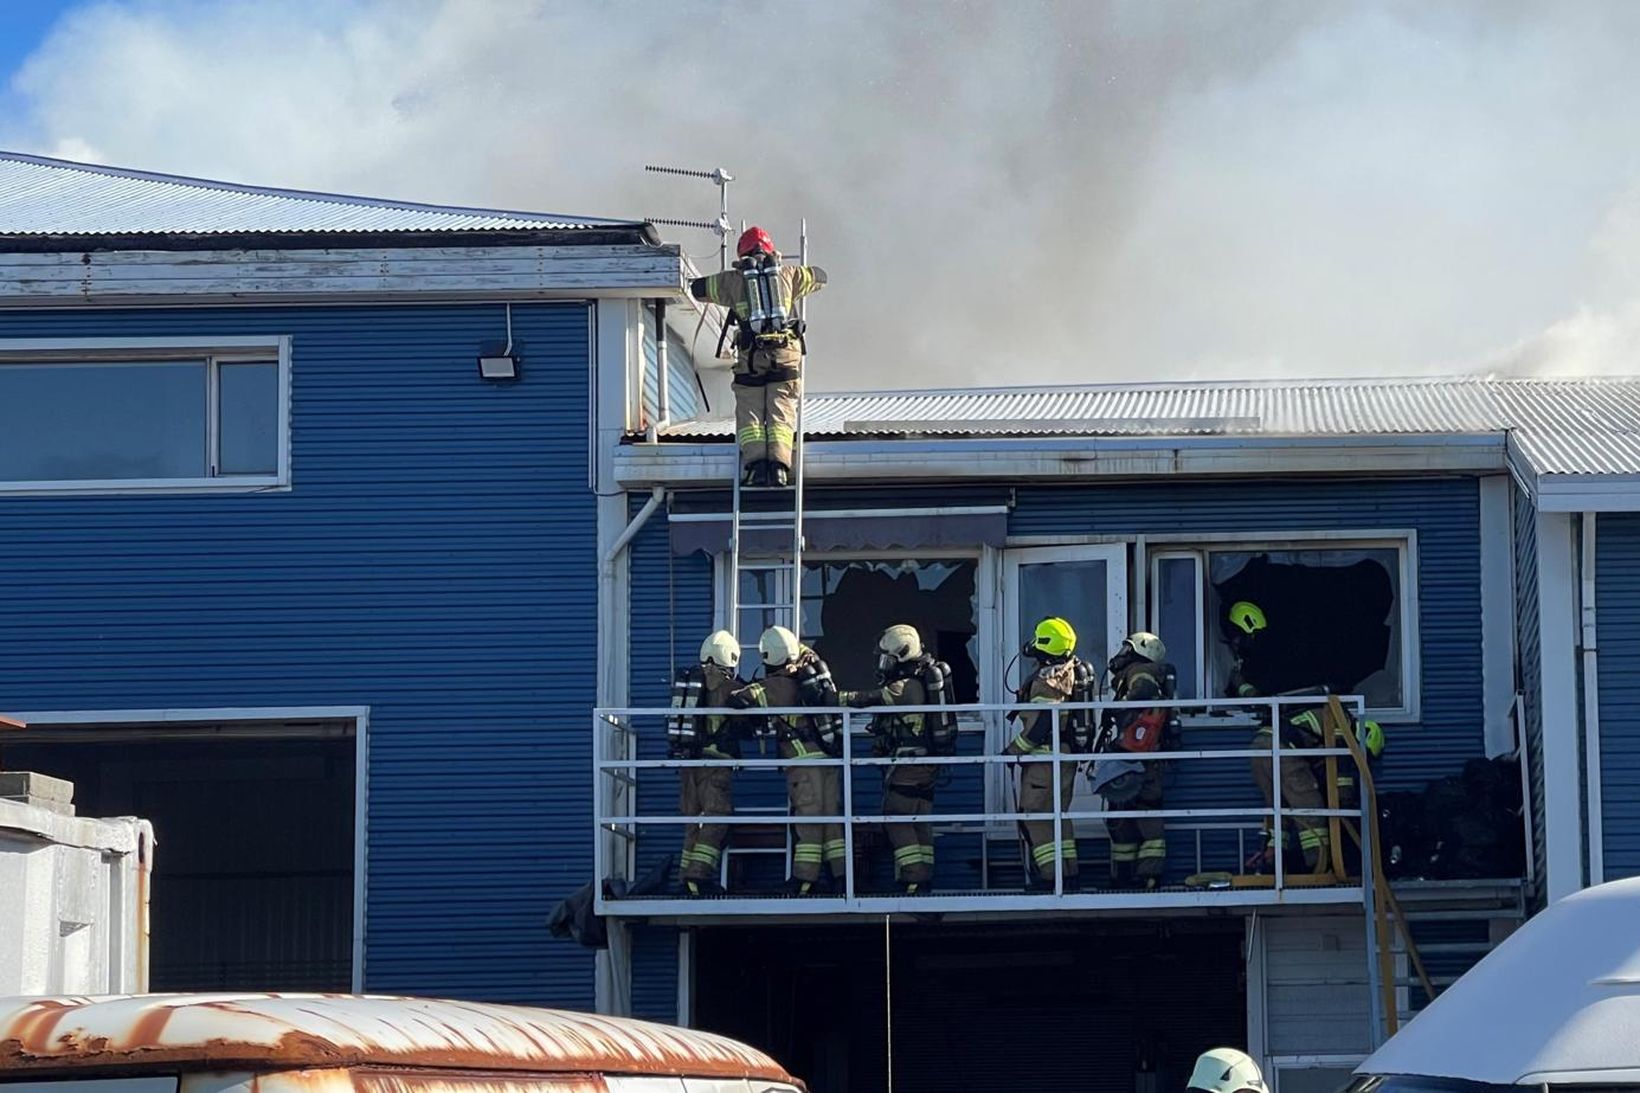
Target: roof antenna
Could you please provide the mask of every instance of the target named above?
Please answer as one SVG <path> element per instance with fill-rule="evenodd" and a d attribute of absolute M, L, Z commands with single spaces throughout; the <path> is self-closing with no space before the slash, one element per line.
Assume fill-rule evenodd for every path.
<path fill-rule="evenodd" d="M 716 222 L 655 218 L 646 218 L 652 223 L 659 225 L 694 228 L 713 232 L 719 237 L 720 270 L 728 269 L 727 252 L 727 237 L 732 228 L 728 213 L 728 186 L 735 178 L 725 168 L 719 167 L 711 171 L 652 165 L 646 165 L 644 169 L 649 172 L 697 178 L 712 182 L 718 186 L 720 195 L 720 211 Z"/>

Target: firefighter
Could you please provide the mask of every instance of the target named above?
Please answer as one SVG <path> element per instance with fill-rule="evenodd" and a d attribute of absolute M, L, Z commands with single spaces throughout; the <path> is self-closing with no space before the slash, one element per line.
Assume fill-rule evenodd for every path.
<path fill-rule="evenodd" d="M 730 632 L 720 630 L 707 637 L 700 648 L 698 664 L 681 670 L 675 677 L 671 704 L 674 709 L 726 707 L 733 692 L 745 684 L 736 674 L 740 659 L 740 644 Z M 743 720 L 720 715 L 692 716 L 673 715 L 668 722 L 669 754 L 672 759 L 738 760 Z M 692 897 L 723 894 L 719 878 L 723 847 L 729 830 L 726 824 L 704 823 L 687 827 L 681 858 L 681 879 L 685 893 Z M 683 768 L 680 774 L 682 816 L 722 817 L 732 812 L 732 767 Z"/>
<path fill-rule="evenodd" d="M 1258 1063 L 1246 1053 L 1234 1048 L 1222 1047 L 1212 1049 L 1199 1056 L 1186 1088 L 1193 1093 L 1269 1093 Z"/>
<path fill-rule="evenodd" d="M 780 758 L 797 761 L 785 769 L 792 817 L 833 816 L 839 814 L 841 781 L 838 767 L 818 765 L 815 761 L 839 757 L 842 751 L 836 715 L 814 715 L 774 718 Z M 826 663 L 788 629 L 772 625 L 760 638 L 759 645 L 766 676 L 731 694 L 729 704 L 734 708 L 837 707 L 838 694 Z M 846 871 L 846 845 L 841 824 L 836 823 L 796 823 L 795 827 L 791 889 L 794 894 L 805 896 L 823 893 L 826 888 L 824 872 L 840 882 Z"/>
<path fill-rule="evenodd" d="M 1281 800 L 1283 809 L 1328 809 L 1325 791 L 1326 778 L 1325 757 L 1294 758 L 1280 761 Z M 1322 816 L 1287 816 L 1283 819 L 1295 830 L 1306 870 L 1313 872 L 1330 872 L 1331 855 L 1329 818 Z M 1285 718 L 1281 744 L 1283 749 L 1318 749 L 1324 747 L 1323 705 L 1314 705 Z M 1273 736 L 1269 725 L 1260 725 L 1249 746 L 1260 753 L 1249 760 L 1253 776 L 1268 807 L 1273 801 L 1271 748 Z M 1359 809 L 1360 801 L 1355 765 L 1346 755 L 1335 762 L 1339 809 Z M 1349 726 L 1370 762 L 1381 755 L 1385 745 L 1385 734 L 1378 722 L 1366 718 L 1358 724 L 1347 714 Z M 1286 837 L 1271 826 L 1266 847 L 1252 859 L 1253 872 L 1273 869 L 1276 839 Z M 1344 747 L 1342 740 L 1334 746 Z"/>
<path fill-rule="evenodd" d="M 1246 698 L 1261 697 L 1267 694 L 1266 673 L 1276 667 L 1268 663 L 1265 638 L 1271 623 L 1260 606 L 1250 601 L 1238 601 L 1229 608 L 1225 630 L 1235 659 L 1225 690 L 1227 697 Z M 1325 764 L 1323 757 L 1280 762 L 1281 797 L 1284 809 L 1326 809 Z M 1331 870 L 1330 822 L 1323 816 L 1286 816 L 1285 821 L 1295 830 L 1305 868 L 1313 872 Z M 1282 748 L 1303 750 L 1323 747 L 1322 703 L 1312 703 L 1283 719 Z M 1272 727 L 1262 722 L 1250 742 L 1250 748 L 1261 753 L 1250 758 L 1252 776 L 1268 806 L 1273 803 Z M 1340 807 L 1347 810 L 1360 807 L 1353 762 L 1345 757 L 1336 763 Z M 1386 742 L 1381 725 L 1369 719 L 1356 726 L 1352 717 L 1350 727 L 1370 759 L 1380 755 Z M 1273 870 L 1276 843 L 1287 835 L 1270 824 L 1266 843 L 1247 864 L 1250 872 Z M 1326 686 L 1316 686 L 1313 692 L 1324 695 Z"/>
<path fill-rule="evenodd" d="M 697 299 L 725 307 L 735 331 L 734 395 L 743 484 L 751 486 L 785 486 L 789 484 L 798 407 L 801 394 L 805 328 L 797 313 L 797 301 L 825 286 L 828 275 L 819 267 L 783 265 L 770 235 L 755 225 L 744 232 L 737 243 L 737 261 L 732 269 L 690 282 L 690 293 Z"/>
<path fill-rule="evenodd" d="M 1122 702 L 1171 699 L 1173 695 L 1173 670 L 1166 662 L 1165 643 L 1155 634 L 1137 631 L 1126 638 L 1108 664 L 1114 701 Z M 1148 889 L 1160 885 L 1166 862 L 1165 820 L 1156 818 L 1109 820 L 1111 880 L 1121 886 L 1136 884 Z M 1095 786 L 1111 807 L 1119 811 L 1147 811 L 1163 809 L 1163 764 L 1157 760 L 1136 760 L 1128 764 L 1095 763 Z M 1140 756 L 1161 748 L 1171 714 L 1166 707 L 1109 711 L 1098 750 Z M 1100 781 L 1105 766 L 1112 766 L 1110 781 Z"/>
<path fill-rule="evenodd" d="M 944 703 L 949 670 L 925 651 L 918 631 L 907 623 L 887 627 L 878 643 L 878 688 L 840 693 L 842 703 L 854 707 L 938 705 Z M 954 723 L 939 714 L 908 712 L 875 715 L 870 728 L 875 740 L 875 755 L 900 759 L 945 754 L 954 742 Z M 931 825 L 925 822 L 885 824 L 893 852 L 896 881 L 906 895 L 925 895 L 931 888 L 935 856 Z M 887 767 L 884 786 L 884 814 L 888 816 L 927 816 L 931 811 L 939 765 L 918 763 Z"/>
<path fill-rule="evenodd" d="M 1225 692 L 1226 697 L 1237 698 L 1255 697 L 1261 694 L 1258 682 L 1262 644 L 1259 635 L 1268 629 L 1268 621 L 1262 609 L 1255 603 L 1248 601 L 1237 601 L 1227 612 L 1225 632 L 1234 661 Z"/>
<path fill-rule="evenodd" d="M 1037 664 L 1016 695 L 1018 701 L 1040 704 L 1087 700 L 1093 674 L 1074 654 L 1076 634 L 1064 618 L 1050 617 L 1039 622 L 1021 654 Z M 1054 822 L 1035 820 L 1022 823 L 1035 872 L 1030 888 L 1050 891 L 1054 885 L 1056 857 L 1063 860 L 1063 885 L 1066 892 L 1080 889 L 1076 841 L 1072 822 L 1060 820 L 1060 841 L 1056 847 Z M 1021 764 L 1018 810 L 1022 813 L 1050 813 L 1054 811 L 1054 763 L 1036 762 Z M 1004 750 L 1011 756 L 1038 756 L 1052 753 L 1052 717 L 1040 712 L 1010 713 L 1010 720 L 1017 715 L 1021 727 Z M 1080 718 L 1068 713 L 1060 718 L 1060 751 L 1073 753 L 1087 750 L 1078 736 Z M 1061 811 L 1070 809 L 1078 763 L 1058 763 L 1058 798 Z"/>

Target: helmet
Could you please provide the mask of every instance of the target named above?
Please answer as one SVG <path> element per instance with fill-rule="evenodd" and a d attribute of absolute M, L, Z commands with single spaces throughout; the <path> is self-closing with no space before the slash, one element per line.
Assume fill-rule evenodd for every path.
<path fill-rule="evenodd" d="M 1249 1090 L 1255 1093 L 1266 1093 L 1267 1088 L 1258 1064 L 1251 1056 L 1235 1048 L 1221 1047 L 1212 1049 L 1200 1055 L 1188 1083 L 1188 1089 L 1209 1093 L 1241 1093 Z"/>
<path fill-rule="evenodd" d="M 1371 757 L 1376 758 L 1382 754 L 1385 746 L 1385 734 L 1383 728 L 1378 722 L 1369 719 L 1362 722 L 1357 731 L 1357 740 Z"/>
<path fill-rule="evenodd" d="M 759 651 L 766 667 L 778 668 L 797 658 L 801 647 L 797 636 L 789 629 L 779 626 L 771 626 L 764 631 L 759 641 Z"/>
<path fill-rule="evenodd" d="M 738 667 L 741 654 L 739 644 L 735 637 L 726 630 L 719 630 L 705 639 L 700 647 L 700 661 L 703 665 L 712 664 L 732 671 Z"/>
<path fill-rule="evenodd" d="M 1076 638 L 1074 630 L 1067 620 L 1057 617 L 1049 617 L 1037 623 L 1030 649 L 1055 657 L 1069 656 L 1075 650 Z"/>
<path fill-rule="evenodd" d="M 1166 654 L 1165 644 L 1159 636 L 1148 632 L 1136 632 L 1129 635 L 1122 643 L 1124 649 L 1129 650 L 1143 659 L 1156 663 L 1165 660 Z"/>
<path fill-rule="evenodd" d="M 907 624 L 895 624 L 885 630 L 878 643 L 879 659 L 879 668 L 884 671 L 889 671 L 901 664 L 918 659 L 923 651 L 919 633 L 915 628 Z"/>
<path fill-rule="evenodd" d="M 743 258 L 756 252 L 773 256 L 777 253 L 771 236 L 761 227 L 753 226 L 744 230 L 737 243 L 737 257 Z"/>
<path fill-rule="evenodd" d="M 1239 601 L 1230 607 L 1229 618 L 1231 624 L 1250 635 L 1267 628 L 1267 621 L 1261 607 L 1249 601 Z"/>

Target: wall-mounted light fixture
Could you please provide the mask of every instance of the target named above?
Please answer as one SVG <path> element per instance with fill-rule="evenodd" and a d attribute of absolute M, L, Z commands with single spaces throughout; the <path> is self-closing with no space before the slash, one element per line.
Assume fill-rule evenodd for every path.
<path fill-rule="evenodd" d="M 512 332 L 510 304 L 506 304 L 506 340 L 504 344 L 492 343 L 481 344 L 477 360 L 480 379 L 492 382 L 514 381 L 520 378 L 521 356 L 515 352 Z"/>

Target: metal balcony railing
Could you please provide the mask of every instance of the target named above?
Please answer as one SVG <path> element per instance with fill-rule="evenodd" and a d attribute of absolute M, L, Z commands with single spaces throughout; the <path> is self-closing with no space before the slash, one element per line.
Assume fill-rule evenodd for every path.
<path fill-rule="evenodd" d="M 1270 873 L 1254 882 L 1239 876 L 1251 840 L 1261 846 L 1266 830 L 1280 831 L 1289 817 L 1319 817 L 1348 827 L 1361 843 L 1361 861 L 1372 860 L 1365 792 L 1359 808 L 1293 808 L 1281 799 L 1280 764 L 1322 759 L 1354 771 L 1357 761 L 1348 747 L 1282 749 L 1282 732 L 1272 732 L 1270 748 L 1252 748 L 1248 738 L 1260 725 L 1281 725 L 1301 708 L 1315 708 L 1325 697 L 1037 704 L 1014 703 L 855 709 L 844 708 L 690 709 L 684 716 L 724 715 L 764 720 L 822 714 L 842 720 L 842 755 L 826 759 L 781 759 L 765 753 L 735 759 L 677 759 L 666 757 L 666 722 L 681 712 L 669 707 L 606 708 L 593 711 L 596 907 L 599 914 L 686 915 L 890 913 L 896 911 L 1005 911 L 1055 906 L 1078 909 L 1337 903 L 1370 904 L 1373 892 L 1356 877 L 1290 868 L 1286 839 L 1275 839 Z M 704 899 L 683 899 L 672 876 L 665 891 L 635 894 L 629 888 L 669 854 L 676 858 L 686 829 L 704 818 L 679 814 L 678 771 L 708 766 L 735 769 L 737 804 L 755 787 L 753 808 L 704 820 L 729 827 L 728 849 L 733 852 L 736 831 L 790 830 L 797 824 L 841 824 L 846 850 L 843 883 L 827 895 L 797 899 L 780 891 L 778 883 Z M 1010 787 L 1026 765 L 1070 763 L 1085 771 L 1101 763 L 1136 759 L 1161 763 L 1180 774 L 1216 763 L 1226 800 L 1153 810 L 1088 808 L 1062 798 L 1060 780 L 1052 779 L 1052 812 L 1024 813 L 1007 793 L 985 792 L 988 779 Z M 1228 874 L 1207 885 L 1170 884 L 1156 890 L 1113 889 L 1066 891 L 1063 846 L 1069 830 L 1081 841 L 1096 840 L 1108 820 L 1162 818 L 1171 840 L 1186 832 L 1195 843 L 1195 871 Z M 912 897 L 869 890 L 856 851 L 866 830 L 901 823 L 932 824 L 937 842 L 978 836 L 981 861 L 976 884 L 956 891 L 945 886 L 937 867 L 935 892 Z M 1211 743 L 1136 756 L 1118 752 L 1091 754 L 1062 751 L 1062 722 L 1073 711 L 1086 710 L 1097 725 L 1109 714 L 1161 706 L 1175 709 L 1186 739 Z M 960 726 L 958 755 L 891 759 L 871 754 L 869 725 L 876 714 L 956 712 Z M 950 773 L 954 785 L 938 792 L 929 815 L 886 815 L 874 790 L 857 784 L 863 771 L 878 775 L 898 765 L 936 765 Z M 1024 870 L 998 869 L 994 863 L 1009 857 L 1008 840 L 1022 821 L 1051 821 L 1054 829 L 1054 882 L 1051 890 L 1026 891 L 1022 883 L 995 884 L 994 874 Z M 797 764 L 841 769 L 840 809 L 832 815 L 793 816 L 778 773 Z M 1052 723 L 1050 752 L 1022 757 L 996 753 L 1014 731 L 1007 718 L 1014 712 L 1047 715 Z M 1272 800 L 1266 805 L 1253 790 L 1249 763 L 1257 758 L 1271 763 Z M 1365 714 L 1360 696 L 1339 700 L 1358 722 Z M 1204 856 L 1204 839 L 1233 834 L 1235 851 L 1224 837 Z M 1329 800 L 1326 781 L 1317 779 L 1324 800 Z M 986 806 L 987 795 L 1008 807 Z"/>

